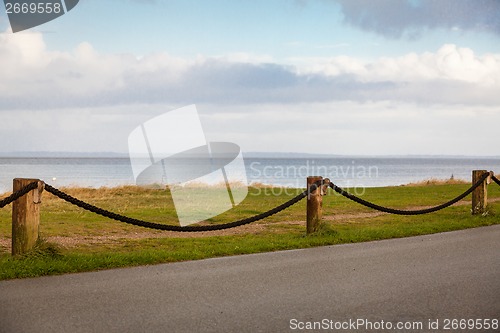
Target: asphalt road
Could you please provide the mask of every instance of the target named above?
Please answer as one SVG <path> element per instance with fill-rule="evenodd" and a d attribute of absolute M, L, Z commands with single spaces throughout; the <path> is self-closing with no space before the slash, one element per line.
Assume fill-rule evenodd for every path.
<path fill-rule="evenodd" d="M 500 225 L 483 228 L 411 238 L 243 256 L 51 277 L 0 282 L 0 332 L 290 332 L 299 331 L 317 322 L 334 331 L 342 325 L 354 331 L 380 332 L 390 324 L 395 332 L 398 324 L 417 325 L 413 332 L 442 332 L 447 319 L 500 319 Z M 429 319 L 433 325 L 438 324 L 439 330 L 429 329 Z"/>

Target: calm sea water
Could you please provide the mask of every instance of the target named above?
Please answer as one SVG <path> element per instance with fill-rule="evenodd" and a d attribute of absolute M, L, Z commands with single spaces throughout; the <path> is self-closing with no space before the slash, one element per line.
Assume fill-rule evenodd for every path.
<path fill-rule="evenodd" d="M 435 178 L 440 179 L 448 179 L 452 176 L 457 179 L 471 180 L 471 170 L 478 169 L 492 170 L 500 174 L 500 158 L 379 158 L 357 157 L 343 157 L 341 158 L 245 158 L 246 171 L 248 182 L 293 187 L 304 187 L 306 177 L 310 175 L 319 175 L 330 178 L 339 186 L 360 187 L 370 187 L 398 185 Z M 56 187 L 67 186 L 98 187 L 106 186 L 110 187 L 135 183 L 129 158 L 0 158 L 0 193 L 11 191 L 13 178 L 36 178 L 41 179 Z"/>

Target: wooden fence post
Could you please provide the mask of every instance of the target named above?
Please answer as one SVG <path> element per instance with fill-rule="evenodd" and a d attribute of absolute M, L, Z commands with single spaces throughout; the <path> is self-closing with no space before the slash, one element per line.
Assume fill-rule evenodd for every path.
<path fill-rule="evenodd" d="M 475 215 L 480 214 L 484 214 L 486 210 L 487 204 L 487 180 L 486 180 L 472 192 L 472 214 Z M 472 173 L 472 184 L 475 184 L 485 173 L 489 173 L 485 170 L 473 170 Z"/>
<path fill-rule="evenodd" d="M 32 249 L 37 242 L 39 235 L 40 211 L 41 196 L 43 189 L 43 182 L 37 179 L 20 179 L 18 178 L 13 180 L 13 192 L 15 192 L 34 182 L 38 182 L 38 188 L 31 191 L 22 197 L 13 202 L 12 211 L 12 256 L 25 253 Z"/>
<path fill-rule="evenodd" d="M 322 216 L 322 203 L 321 186 L 317 186 L 319 187 L 313 192 L 308 192 L 307 199 L 307 212 L 306 223 L 307 235 L 317 231 L 319 227 Z M 311 176 L 307 178 L 307 190 L 312 185 L 318 181 L 322 181 L 324 179 L 320 176 Z"/>

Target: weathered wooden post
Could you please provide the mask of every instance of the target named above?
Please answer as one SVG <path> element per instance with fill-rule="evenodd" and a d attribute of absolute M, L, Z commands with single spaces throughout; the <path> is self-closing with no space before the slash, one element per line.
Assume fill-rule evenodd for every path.
<path fill-rule="evenodd" d="M 312 192 L 308 191 L 307 200 L 307 212 L 306 223 L 307 235 L 317 231 L 319 227 L 322 216 L 322 204 L 321 185 L 316 190 Z M 319 176 L 308 176 L 307 179 L 307 189 L 317 182 L 323 180 L 323 177 Z"/>
<path fill-rule="evenodd" d="M 12 211 L 12 256 L 25 253 L 33 248 L 37 242 L 39 235 L 40 211 L 41 196 L 43 189 L 43 182 L 37 179 L 18 179 L 13 179 L 13 192 L 19 191 L 26 186 L 34 182 L 38 182 L 38 187 L 13 202 Z"/>
<path fill-rule="evenodd" d="M 486 180 L 472 192 L 472 214 L 475 215 L 480 214 L 484 214 L 486 210 L 487 204 L 487 178 Z M 484 174 L 489 172 L 485 170 L 473 170 L 472 173 L 472 185 L 479 181 Z"/>

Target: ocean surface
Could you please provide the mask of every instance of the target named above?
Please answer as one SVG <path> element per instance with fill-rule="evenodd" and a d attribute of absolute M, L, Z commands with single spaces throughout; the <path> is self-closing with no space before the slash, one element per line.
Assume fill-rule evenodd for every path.
<path fill-rule="evenodd" d="M 398 185 L 432 179 L 448 179 L 452 176 L 456 179 L 471 180 L 471 170 L 492 170 L 500 174 L 500 158 L 402 157 L 343 157 L 321 158 L 260 158 L 244 157 L 245 169 L 237 171 L 246 176 L 249 183 L 258 183 L 291 187 L 305 187 L 306 177 L 312 175 L 328 177 L 341 187 L 372 187 Z M 4 193 L 12 190 L 12 179 L 17 178 L 34 178 L 41 179 L 55 187 L 71 186 L 90 187 L 97 188 L 136 184 L 129 158 L 99 158 L 90 157 L 82 158 L 40 158 L 12 158 L 0 157 L 0 193 Z M 152 179 L 151 183 L 162 183 L 162 179 Z M 231 181 L 231 175 L 227 178 Z"/>

